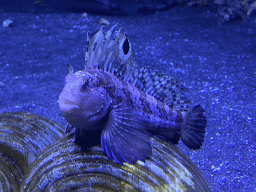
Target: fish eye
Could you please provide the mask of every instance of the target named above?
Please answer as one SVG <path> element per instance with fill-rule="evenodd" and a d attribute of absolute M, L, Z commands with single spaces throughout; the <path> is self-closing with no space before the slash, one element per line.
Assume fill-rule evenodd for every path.
<path fill-rule="evenodd" d="M 126 38 L 123 44 L 123 48 L 122 46 L 124 54 L 127 55 L 129 51 L 130 47 L 128 38 Z"/>
<path fill-rule="evenodd" d="M 92 78 L 91 77 L 91 81 L 94 86 L 100 85 L 99 84 L 99 79 L 96 77 Z"/>
<path fill-rule="evenodd" d="M 88 80 L 85 80 L 83 84 L 84 85 L 82 85 L 80 90 L 83 92 L 88 88 L 89 82 Z"/>

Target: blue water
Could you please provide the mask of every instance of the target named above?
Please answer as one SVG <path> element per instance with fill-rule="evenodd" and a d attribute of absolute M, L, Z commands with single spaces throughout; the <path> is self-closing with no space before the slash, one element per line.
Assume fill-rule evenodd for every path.
<path fill-rule="evenodd" d="M 214 192 L 225 191 L 256 191 L 256 151 L 255 147 L 256 133 L 255 113 L 256 103 L 256 25 L 254 21 L 238 21 L 220 24 L 214 13 L 210 8 L 176 7 L 169 10 L 153 14 L 136 16 L 128 16 L 124 17 L 91 15 L 84 17 L 79 13 L 52 12 L 48 13 L 27 13 L 16 11 L 8 12 L 4 10 L 0 12 L 0 21 L 7 19 L 13 20 L 13 26 L 9 28 L 0 27 L 0 112 L 9 111 L 26 111 L 42 115 L 56 121 L 64 126 L 66 122 L 59 110 L 57 99 L 64 85 L 64 79 L 68 71 L 67 66 L 69 62 L 76 70 L 83 69 L 86 38 L 87 31 L 94 32 L 100 28 L 99 20 L 102 16 L 112 24 L 118 23 L 125 29 L 133 46 L 135 56 L 140 67 L 147 65 L 163 71 L 167 74 L 175 77 L 186 85 L 190 90 L 186 95 L 195 105 L 199 103 L 205 108 L 208 121 L 206 138 L 202 149 L 195 152 L 188 149 L 181 143 L 180 148 L 197 164 Z"/>

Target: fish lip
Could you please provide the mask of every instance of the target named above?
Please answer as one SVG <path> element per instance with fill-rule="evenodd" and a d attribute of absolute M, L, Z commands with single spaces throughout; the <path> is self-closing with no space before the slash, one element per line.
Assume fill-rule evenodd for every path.
<path fill-rule="evenodd" d="M 60 99 L 56 102 L 60 103 L 58 104 L 62 103 L 68 105 L 77 105 L 78 106 L 76 103 L 76 102 L 71 101 L 67 99 Z"/>
<path fill-rule="evenodd" d="M 74 102 L 67 100 L 62 101 L 64 100 L 58 100 L 59 105 L 60 109 L 63 113 L 70 113 L 75 110 L 80 109 L 80 107 Z"/>

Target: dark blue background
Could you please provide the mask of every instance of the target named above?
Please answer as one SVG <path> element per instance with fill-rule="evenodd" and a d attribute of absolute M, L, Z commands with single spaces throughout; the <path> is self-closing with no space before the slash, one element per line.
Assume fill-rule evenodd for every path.
<path fill-rule="evenodd" d="M 256 103 L 256 24 L 254 20 L 244 21 L 237 21 L 230 23 L 219 23 L 214 11 L 209 8 L 189 7 L 175 7 L 169 10 L 148 15 L 118 16 L 106 16 L 90 15 L 83 17 L 81 13 L 75 13 L 63 11 L 58 11 L 41 4 L 42 10 L 31 2 L 26 5 L 17 1 L 16 8 L 8 8 L 10 1 L 4 1 L 0 8 L 0 21 L 7 19 L 13 20 L 13 26 L 9 28 L 0 27 L 0 112 L 9 111 L 21 111 L 32 112 L 52 119 L 64 126 L 66 122 L 60 112 L 57 101 L 64 84 L 64 78 L 68 72 L 67 63 L 71 64 L 75 70 L 83 69 L 87 30 L 94 32 L 100 28 L 99 21 L 104 16 L 112 25 L 116 23 L 123 27 L 128 34 L 133 47 L 135 56 L 140 67 L 149 65 L 175 77 L 186 85 L 190 90 L 186 95 L 195 104 L 199 103 L 205 108 L 208 119 L 207 132 L 203 148 L 197 152 L 187 149 L 181 142 L 180 147 L 199 167 L 214 192 L 225 191 L 256 191 L 256 165 L 255 145 L 256 135 L 255 131 Z"/>

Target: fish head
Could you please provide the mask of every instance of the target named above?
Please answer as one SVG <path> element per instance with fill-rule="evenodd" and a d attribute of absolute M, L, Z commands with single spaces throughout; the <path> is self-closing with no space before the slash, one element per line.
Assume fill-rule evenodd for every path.
<path fill-rule="evenodd" d="M 75 73 L 69 73 L 66 77 L 65 81 L 65 85 L 59 97 L 59 106 L 62 113 L 67 122 L 76 128 L 86 128 L 90 129 L 91 126 L 96 124 L 105 117 L 109 110 L 111 103 L 111 99 L 109 95 L 105 89 L 101 87 L 98 78 L 94 75 L 88 72 L 79 71 Z"/>

